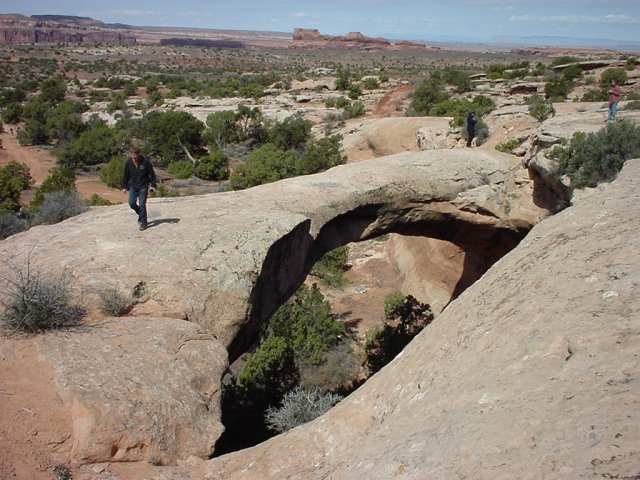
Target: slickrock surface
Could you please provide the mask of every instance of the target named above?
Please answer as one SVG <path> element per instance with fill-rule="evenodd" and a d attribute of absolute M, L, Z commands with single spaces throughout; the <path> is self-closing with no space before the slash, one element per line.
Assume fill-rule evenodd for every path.
<path fill-rule="evenodd" d="M 313 263 L 327 251 L 345 243 L 393 232 L 428 235 L 449 240 L 470 251 L 495 259 L 511 249 L 528 230 L 550 212 L 533 202 L 533 187 L 519 161 L 505 154 L 459 150 L 408 153 L 337 167 L 325 173 L 283 181 L 243 191 L 192 197 L 149 200 L 150 228 L 140 233 L 133 213 L 127 205 L 101 207 L 53 226 L 38 226 L 0 242 L 0 277 L 5 278 L 27 263 L 47 275 L 64 274 L 90 313 L 89 327 L 36 338 L 40 361 L 54 372 L 52 385 L 71 419 L 74 434 L 63 442 L 73 462 L 144 461 L 165 465 L 194 455 L 206 457 L 222 430 L 219 421 L 219 383 L 228 362 L 227 349 L 233 359 L 254 341 L 263 321 L 298 288 Z M 100 291 L 117 287 L 122 293 L 137 292 L 138 303 L 127 317 L 104 319 L 98 311 Z"/>
<path fill-rule="evenodd" d="M 618 180 L 582 200 L 578 204 L 538 224 L 515 250 L 505 256 L 455 301 L 390 364 L 368 382 L 324 416 L 254 448 L 216 459 L 191 470 L 192 478 L 213 479 L 451 479 L 458 478 L 525 479 L 636 478 L 640 469 L 640 357 L 640 252 L 638 203 L 640 199 L 640 160 L 628 161 Z M 162 478 L 172 478 L 167 470 Z"/>

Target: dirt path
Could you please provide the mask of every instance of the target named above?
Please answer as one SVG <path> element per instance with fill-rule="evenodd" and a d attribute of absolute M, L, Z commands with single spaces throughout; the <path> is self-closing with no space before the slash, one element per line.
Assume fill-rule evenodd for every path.
<path fill-rule="evenodd" d="M 55 160 L 49 152 L 39 147 L 27 146 L 21 146 L 18 142 L 16 136 L 16 127 L 12 125 L 4 125 L 4 132 L 0 134 L 2 141 L 2 149 L 0 149 L 0 166 L 3 166 L 12 161 L 24 164 L 28 166 L 32 177 L 35 182 L 35 186 L 38 186 L 47 178 L 49 170 L 55 166 Z"/>
<path fill-rule="evenodd" d="M 414 87 L 410 85 L 403 85 L 393 89 L 385 94 L 378 103 L 372 113 L 372 116 L 377 117 L 383 117 L 404 116 L 404 110 L 397 110 L 396 105 L 405 101 L 407 98 L 408 93 L 412 91 Z"/>

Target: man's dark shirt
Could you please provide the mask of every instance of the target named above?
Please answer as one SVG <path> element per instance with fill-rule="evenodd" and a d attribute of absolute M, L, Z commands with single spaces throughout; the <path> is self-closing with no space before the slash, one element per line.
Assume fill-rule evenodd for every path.
<path fill-rule="evenodd" d="M 140 164 L 137 167 L 131 158 L 128 159 L 125 166 L 122 182 L 122 188 L 128 190 L 132 188 L 138 189 L 149 185 L 154 188 L 156 187 L 156 176 L 151 162 L 142 156 Z"/>

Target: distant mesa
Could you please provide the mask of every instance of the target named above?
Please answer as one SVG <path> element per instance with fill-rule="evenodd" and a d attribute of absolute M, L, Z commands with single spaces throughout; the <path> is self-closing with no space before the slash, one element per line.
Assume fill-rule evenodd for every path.
<path fill-rule="evenodd" d="M 358 32 L 350 32 L 343 36 L 322 35 L 317 29 L 294 28 L 292 48 L 304 48 L 313 49 L 324 48 L 347 49 L 370 50 L 379 50 L 434 49 L 422 43 L 401 40 L 394 42 L 382 37 L 370 37 Z"/>
<path fill-rule="evenodd" d="M 29 17 L 16 14 L 0 14 L 0 44 L 62 43 L 89 43 L 94 42 L 117 43 L 136 43 L 136 37 L 120 29 L 86 17 L 75 17 L 51 15 L 38 15 Z"/>
<path fill-rule="evenodd" d="M 345 35 L 323 35 L 316 29 L 295 28 L 293 34 L 282 32 L 260 32 L 186 28 L 178 27 L 143 27 L 120 24 L 109 24 L 87 17 L 60 15 L 38 15 L 28 16 L 17 14 L 0 14 L 0 45 L 52 43 L 102 43 L 125 44 L 148 43 L 167 45 L 238 49 L 268 47 L 309 49 L 364 50 L 439 50 L 439 48 L 428 46 L 423 43 L 404 40 L 392 41 L 382 37 L 370 37 L 358 32 L 350 32 Z"/>

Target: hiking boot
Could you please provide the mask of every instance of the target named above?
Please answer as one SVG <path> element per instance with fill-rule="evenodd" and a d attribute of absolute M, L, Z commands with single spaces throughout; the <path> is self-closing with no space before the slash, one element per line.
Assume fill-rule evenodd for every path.
<path fill-rule="evenodd" d="M 139 228 L 140 231 L 146 230 L 147 226 L 146 224 L 140 223 Z"/>

